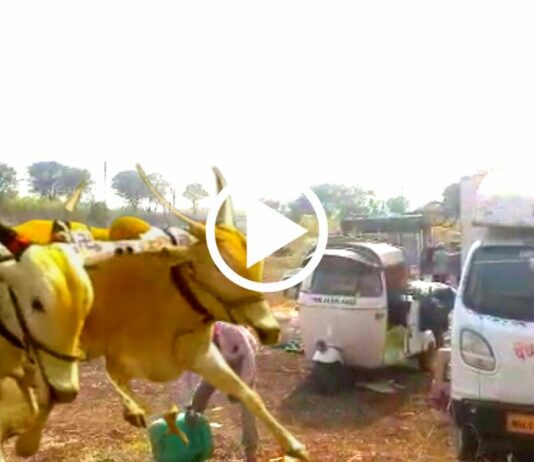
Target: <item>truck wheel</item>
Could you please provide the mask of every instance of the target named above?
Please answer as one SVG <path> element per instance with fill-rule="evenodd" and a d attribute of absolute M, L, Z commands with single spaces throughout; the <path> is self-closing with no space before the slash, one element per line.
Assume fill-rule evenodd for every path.
<path fill-rule="evenodd" d="M 433 344 L 428 347 L 428 349 L 418 355 L 418 362 L 420 370 L 424 372 L 432 372 L 435 364 L 437 353 L 437 347 Z"/>
<path fill-rule="evenodd" d="M 513 454 L 512 462 L 531 462 L 534 458 L 534 451 L 520 451 L 522 452 L 517 452 Z"/>
<path fill-rule="evenodd" d="M 462 427 L 454 424 L 454 445 L 457 457 L 459 461 L 468 462 L 474 461 L 477 455 L 479 446 L 477 437 L 473 430 L 472 430 L 467 427 Z"/>

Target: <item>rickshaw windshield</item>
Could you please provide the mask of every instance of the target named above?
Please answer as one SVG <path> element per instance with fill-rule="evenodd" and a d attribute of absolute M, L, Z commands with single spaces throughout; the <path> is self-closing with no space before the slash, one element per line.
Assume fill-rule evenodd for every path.
<path fill-rule="evenodd" d="M 524 321 L 534 321 L 534 247 L 497 246 L 479 248 L 474 255 L 470 269 L 463 297 L 465 305 L 477 312 L 503 318 Z"/>
<path fill-rule="evenodd" d="M 362 263 L 351 259 L 334 256 L 325 256 L 315 271 L 313 277 L 310 289 L 311 292 L 317 294 L 348 296 L 373 297 L 380 297 L 383 292 L 383 288 L 380 269 Z"/>

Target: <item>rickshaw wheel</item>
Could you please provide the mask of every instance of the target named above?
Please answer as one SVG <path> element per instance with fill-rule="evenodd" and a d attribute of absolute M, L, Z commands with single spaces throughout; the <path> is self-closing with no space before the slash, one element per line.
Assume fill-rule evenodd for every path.
<path fill-rule="evenodd" d="M 309 379 L 309 383 L 313 390 L 323 395 L 332 395 L 349 390 L 352 382 L 352 377 L 351 372 L 349 369 L 339 362 L 329 364 L 317 362 L 313 364 L 313 367 Z"/>

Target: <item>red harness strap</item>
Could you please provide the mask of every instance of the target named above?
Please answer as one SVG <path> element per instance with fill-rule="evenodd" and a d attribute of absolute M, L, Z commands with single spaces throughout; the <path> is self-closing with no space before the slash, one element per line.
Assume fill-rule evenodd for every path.
<path fill-rule="evenodd" d="M 0 241 L 8 250 L 11 253 L 16 257 L 19 257 L 32 243 L 27 239 L 19 235 L 13 230 L 9 228 L 0 225 Z"/>

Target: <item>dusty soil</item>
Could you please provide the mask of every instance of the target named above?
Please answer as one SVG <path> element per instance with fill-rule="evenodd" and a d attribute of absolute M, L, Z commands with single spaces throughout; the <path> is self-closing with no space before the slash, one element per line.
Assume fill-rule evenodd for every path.
<path fill-rule="evenodd" d="M 429 407 L 427 396 L 429 377 L 412 370 L 389 370 L 386 375 L 407 388 L 394 395 L 384 395 L 356 388 L 351 389 L 345 394 L 333 397 L 322 397 L 306 390 L 305 384 L 310 368 L 302 356 L 278 350 L 263 349 L 259 359 L 259 379 L 258 390 L 270 409 L 292 432 L 306 444 L 315 462 L 356 462 L 389 461 L 443 462 L 452 461 L 448 427 L 443 418 Z M 104 375 L 101 362 L 82 366 L 82 392 L 74 404 L 56 408 L 49 422 L 40 453 L 29 460 L 36 462 L 145 462 L 151 460 L 149 447 L 145 432 L 131 427 L 122 421 L 120 405 Z M 241 461 L 240 448 L 239 409 L 223 396 L 216 396 L 207 415 L 211 422 L 221 423 L 223 427 L 213 430 L 216 449 L 214 461 Z M 169 407 L 171 398 L 179 402 L 187 399 L 187 388 L 182 380 L 165 386 L 137 382 L 135 388 L 156 414 Z M 261 460 L 267 461 L 280 456 L 280 450 L 262 425 L 261 432 Z"/>
<path fill-rule="evenodd" d="M 393 395 L 385 395 L 352 386 L 345 394 L 332 397 L 321 397 L 306 387 L 311 365 L 300 355 L 288 353 L 278 349 L 262 348 L 258 360 L 258 391 L 273 414 L 306 445 L 315 462 L 453 462 L 449 425 L 440 414 L 430 408 L 428 397 L 430 377 L 414 370 L 390 370 L 382 373 L 383 378 L 393 379 L 406 388 Z M 151 462 L 150 448 L 145 431 L 134 428 L 122 420 L 122 412 L 119 400 L 106 379 L 101 361 L 81 365 L 81 393 L 73 404 L 57 407 L 49 420 L 40 453 L 29 460 L 35 462 Z M 225 396 L 216 395 L 207 414 L 209 420 L 223 426 L 213 429 L 215 448 L 214 462 L 236 462 L 242 460 L 240 446 L 240 413 L 238 407 L 229 403 Z M 190 395 L 187 381 L 181 380 L 164 386 L 141 381 L 135 383 L 134 389 L 150 407 L 152 419 L 169 409 L 172 401 L 185 406 Z M 260 425 L 261 446 L 259 459 L 266 462 L 281 457 L 280 450 L 267 430 Z M 290 257 L 270 258 L 265 275 L 267 280 L 278 280 L 285 269 L 296 265 L 298 259 Z M 277 305 L 277 316 L 286 332 L 291 331 L 291 317 L 287 314 L 293 307 L 291 302 L 284 301 L 280 293 L 270 297 L 271 303 Z M 8 446 L 8 460 L 15 461 L 10 442 Z"/>

